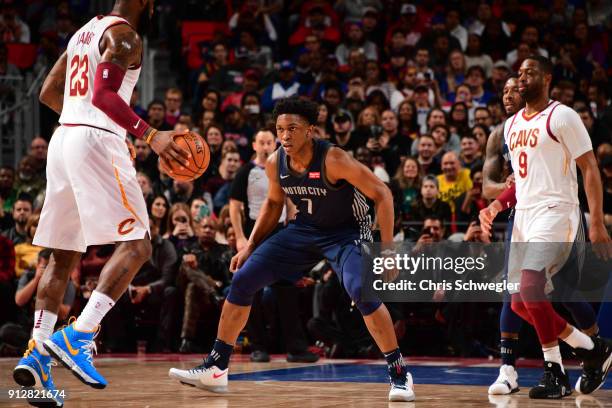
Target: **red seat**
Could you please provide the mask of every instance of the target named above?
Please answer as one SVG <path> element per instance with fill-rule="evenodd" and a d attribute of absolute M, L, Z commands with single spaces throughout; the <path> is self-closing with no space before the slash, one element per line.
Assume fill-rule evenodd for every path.
<path fill-rule="evenodd" d="M 8 62 L 13 64 L 21 69 L 25 69 L 29 68 L 33 66 L 36 60 L 38 45 L 36 44 L 12 43 L 7 43 L 8 57 Z"/>
<path fill-rule="evenodd" d="M 227 35 L 229 31 L 227 24 L 224 22 L 198 21 L 186 21 L 182 23 L 182 39 L 183 49 L 186 50 L 188 67 L 191 69 L 198 69 L 203 63 L 200 53 L 199 43 L 213 40 L 216 33 L 220 32 Z"/>

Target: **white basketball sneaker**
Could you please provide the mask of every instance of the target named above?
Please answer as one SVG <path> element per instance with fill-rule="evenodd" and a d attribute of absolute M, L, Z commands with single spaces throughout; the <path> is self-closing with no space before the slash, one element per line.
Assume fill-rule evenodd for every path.
<path fill-rule="evenodd" d="M 389 401 L 396 402 L 407 402 L 415 400 L 415 394 L 413 390 L 413 382 L 411 374 L 407 371 L 404 378 L 390 378 L 391 388 L 389 394 Z"/>
<path fill-rule="evenodd" d="M 192 369 L 186 370 L 171 368 L 169 371 L 169 377 L 179 380 L 182 384 L 191 386 L 217 393 L 224 393 L 228 391 L 228 369 L 220 370 L 217 366 L 213 366 L 206 368 L 203 364 Z"/>
<path fill-rule="evenodd" d="M 499 371 L 499 375 L 495 382 L 490 386 L 488 390 L 488 394 L 493 395 L 504 395 L 514 393 L 519 391 L 518 380 L 518 374 L 513 366 L 509 365 L 502 365 Z"/>

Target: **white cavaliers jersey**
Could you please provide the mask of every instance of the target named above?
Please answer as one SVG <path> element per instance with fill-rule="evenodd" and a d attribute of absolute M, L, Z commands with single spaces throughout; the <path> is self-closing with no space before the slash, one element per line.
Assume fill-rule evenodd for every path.
<path fill-rule="evenodd" d="M 96 16 L 77 31 L 72 37 L 67 47 L 67 64 L 62 113 L 59 122 L 64 126 L 77 125 L 85 125 L 106 130 L 121 136 L 126 136 L 126 131 L 112 120 L 103 112 L 92 104 L 93 87 L 96 70 L 101 58 L 99 44 L 106 30 L 112 26 L 122 24 L 129 24 L 124 18 L 117 16 Z M 121 86 L 117 94 L 129 105 L 132 93 L 140 75 L 140 66 L 128 68 Z"/>
<path fill-rule="evenodd" d="M 512 166 L 515 175 L 517 204 L 515 209 L 524 209 L 557 203 L 565 203 L 578 205 L 578 185 L 575 159 L 593 149 L 588 133 L 579 116 L 574 110 L 556 101 L 551 101 L 545 109 L 529 117 L 525 115 L 524 108 L 506 121 L 504 127 L 504 138 L 509 150 Z"/>

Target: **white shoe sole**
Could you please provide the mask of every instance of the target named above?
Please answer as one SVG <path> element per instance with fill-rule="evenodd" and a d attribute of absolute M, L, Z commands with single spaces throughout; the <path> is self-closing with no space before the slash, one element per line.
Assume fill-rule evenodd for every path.
<path fill-rule="evenodd" d="M 517 392 L 521 389 L 518 387 L 511 389 L 508 385 L 501 383 L 494 383 L 489 387 L 488 392 L 489 395 L 509 395 Z"/>
<path fill-rule="evenodd" d="M 389 394 L 389 401 L 392 402 L 410 402 L 415 400 L 415 393 L 413 392 L 405 392 L 403 393 L 399 393 Z"/>
<path fill-rule="evenodd" d="M 593 390 L 590 394 L 600 389 L 604 384 L 606 382 L 607 374 L 611 367 L 612 363 L 612 353 L 604 363 L 604 370 L 603 370 L 606 374 L 604 375 L 604 379 L 597 388 Z M 580 389 L 581 379 L 581 377 L 579 377 L 576 383 L 575 387 L 575 391 L 579 393 L 579 394 L 583 394 Z M 587 395 L 589 394 L 585 394 L 583 395 Z"/>
<path fill-rule="evenodd" d="M 228 392 L 228 386 L 209 386 L 205 385 L 198 379 L 194 379 L 186 378 L 180 375 L 181 374 L 173 370 L 175 369 L 170 369 L 168 374 L 170 378 L 176 379 L 182 384 L 188 386 L 194 387 L 215 393 L 223 394 Z"/>
<path fill-rule="evenodd" d="M 102 389 L 107 386 L 95 380 L 87 374 L 73 361 L 67 353 L 50 340 L 46 340 L 43 344 L 44 347 L 51 356 L 61 363 L 66 368 L 70 370 L 79 380 L 85 384 L 97 389 Z"/>

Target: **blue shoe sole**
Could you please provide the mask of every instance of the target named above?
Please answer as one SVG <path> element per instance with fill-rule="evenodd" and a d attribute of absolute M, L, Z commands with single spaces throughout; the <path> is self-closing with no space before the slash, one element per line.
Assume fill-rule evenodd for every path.
<path fill-rule="evenodd" d="M 80 370 L 77 365 L 73 360 L 69 358 L 65 352 L 58 347 L 53 344 L 53 346 L 48 344 L 49 340 L 42 344 L 49 354 L 63 365 L 67 369 L 71 371 L 75 377 L 85 384 L 95 389 L 104 389 L 106 386 L 106 384 L 98 383 L 93 383 L 89 381 L 83 375 L 76 370 Z"/>

